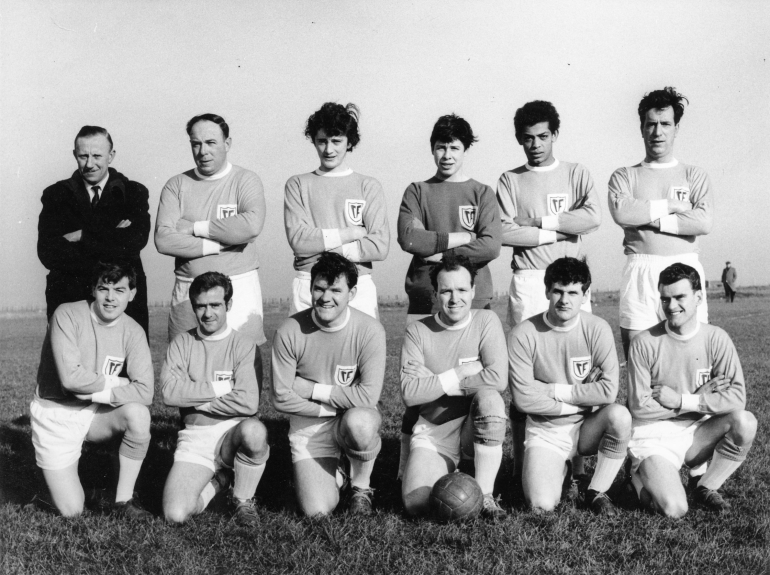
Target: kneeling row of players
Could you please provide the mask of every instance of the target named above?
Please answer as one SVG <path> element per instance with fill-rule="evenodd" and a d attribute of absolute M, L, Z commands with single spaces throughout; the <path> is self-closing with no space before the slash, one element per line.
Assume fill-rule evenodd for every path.
<path fill-rule="evenodd" d="M 441 477 L 456 470 L 463 459 L 473 461 L 474 476 L 483 495 L 481 511 L 494 519 L 506 515 L 492 491 L 502 461 L 507 419 L 502 393 L 509 382 L 517 412 L 526 415 L 525 448 L 520 482 L 526 502 L 539 513 L 553 510 L 560 500 L 568 462 L 575 454 L 598 456 L 586 495 L 587 506 L 600 515 L 618 512 L 607 494 L 628 453 L 631 479 L 644 507 L 677 518 L 687 513 L 687 500 L 678 469 L 712 462 L 693 490 L 694 501 L 719 512 L 730 507 L 717 490 L 745 459 L 756 432 L 756 418 L 745 409 L 745 383 L 735 348 L 725 331 L 696 320 L 702 293 L 698 272 L 685 264 L 674 264 L 661 273 L 659 287 L 666 320 L 634 338 L 629 355 L 627 408 L 617 403 L 619 368 L 612 330 L 604 320 L 580 310 L 592 280 L 586 263 L 572 258 L 558 259 L 547 268 L 544 287 L 550 308 L 515 327 L 505 341 L 502 325 L 494 311 L 473 309 L 475 267 L 465 256 L 448 256 L 430 272 L 439 312 L 407 325 L 401 353 L 400 380 L 404 404 L 419 407 L 419 418 L 411 427 L 405 464 L 399 475 L 407 514 L 428 514 L 431 489 Z M 372 511 L 371 473 L 381 448 L 379 400 L 385 373 L 385 330 L 377 320 L 348 306 L 356 294 L 357 267 L 342 256 L 328 252 L 311 269 L 312 307 L 287 318 L 273 338 L 271 402 L 277 411 L 290 415 L 289 437 L 298 505 L 306 515 L 332 513 L 345 492 L 350 513 L 367 515 Z M 135 292 L 135 277 L 129 265 L 101 263 L 94 273 L 93 300 L 60 305 L 51 320 L 43 349 L 31 417 L 35 452 L 56 508 L 64 515 L 77 515 L 84 507 L 84 494 L 76 471 L 83 441 L 102 442 L 120 437 L 119 472 L 114 509 L 130 517 L 147 517 L 133 490 L 150 441 L 150 406 L 153 394 L 153 367 L 144 331 L 123 312 Z M 162 499 L 165 519 L 179 523 L 204 510 L 216 493 L 232 485 L 230 500 L 238 523 L 255 526 L 259 520 L 253 498 L 269 457 L 267 430 L 257 418 L 262 377 L 261 359 L 254 342 L 226 324 L 233 291 L 229 277 L 212 271 L 196 277 L 188 291 L 199 327 L 176 337 L 170 344 L 160 377 L 164 404 L 179 408 L 183 425 Z"/>

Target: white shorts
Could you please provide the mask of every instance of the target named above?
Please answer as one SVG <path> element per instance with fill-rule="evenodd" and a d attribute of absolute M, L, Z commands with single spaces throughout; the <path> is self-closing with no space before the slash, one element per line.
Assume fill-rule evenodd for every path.
<path fill-rule="evenodd" d="M 509 288 L 508 307 L 508 323 L 512 328 L 534 315 L 543 313 L 549 309 L 549 301 L 546 295 L 546 289 L 544 281 L 545 275 L 545 270 L 516 270 L 513 274 Z M 589 288 L 587 301 L 581 306 L 581 310 L 591 313 L 591 293 Z"/>
<path fill-rule="evenodd" d="M 708 323 L 708 310 L 705 286 L 705 273 L 696 253 L 690 253 L 673 256 L 660 256 L 641 254 L 629 254 L 623 269 L 620 293 L 620 328 L 636 331 L 648 329 L 664 320 L 665 316 L 661 307 L 658 286 L 660 273 L 667 267 L 675 263 L 683 263 L 696 269 L 700 277 L 703 290 L 703 300 L 697 311 L 698 320 L 702 323 Z"/>
<path fill-rule="evenodd" d="M 378 319 L 378 314 L 377 293 L 375 285 L 370 274 L 358 275 L 356 295 L 350 303 L 351 307 Z M 311 307 L 312 303 L 311 294 L 311 276 L 309 272 L 301 271 L 297 271 L 292 286 L 292 298 L 289 313 L 290 316 Z"/>
<path fill-rule="evenodd" d="M 525 449 L 536 448 L 548 449 L 558 454 L 566 461 L 571 459 L 578 453 L 578 442 L 583 421 L 565 425 L 555 425 L 536 422 L 527 417 L 524 443 Z"/>
<path fill-rule="evenodd" d="M 631 438 L 628 449 L 631 460 L 631 471 L 636 474 L 642 461 L 647 458 L 654 455 L 663 457 L 667 460 L 678 470 L 683 466 L 687 452 L 693 443 L 695 433 L 701 424 L 711 416 L 705 416 L 698 420 L 674 421 L 666 420 L 656 421 L 649 423 L 641 423 L 637 420 L 634 421 Z"/>
<path fill-rule="evenodd" d="M 193 425 L 187 426 L 178 433 L 177 446 L 174 456 L 174 461 L 198 464 L 208 468 L 214 473 L 224 467 L 229 467 L 221 460 L 220 451 L 225 435 L 246 418 L 240 417 L 228 419 L 212 425 Z"/>
<path fill-rule="evenodd" d="M 232 307 L 227 313 L 227 322 L 230 327 L 250 337 L 259 346 L 266 342 L 263 326 L 263 312 L 261 288 L 257 269 L 246 273 L 230 276 L 233 287 Z M 197 321 L 189 299 L 189 290 L 193 279 L 176 276 L 175 282 L 172 294 L 171 309 L 169 317 L 169 342 L 177 335 L 197 327 Z"/>
<path fill-rule="evenodd" d="M 293 415 L 290 418 L 289 441 L 291 450 L 292 464 L 305 459 L 338 458 L 342 452 L 341 447 L 342 441 L 339 435 L 342 417 L 318 418 Z"/>
<path fill-rule="evenodd" d="M 410 444 L 410 453 L 417 448 L 428 449 L 450 459 L 455 465 L 459 464 L 462 454 L 462 436 L 463 426 L 468 417 L 460 417 L 439 425 L 431 423 L 420 416 L 413 428 Z"/>
<path fill-rule="evenodd" d="M 101 406 L 105 411 L 114 408 L 98 404 L 93 404 L 82 406 L 65 405 L 52 401 L 35 397 L 30 404 L 32 439 L 36 457 L 37 466 L 42 469 L 53 470 L 65 469 L 78 461 L 81 455 L 82 447 L 95 415 Z"/>

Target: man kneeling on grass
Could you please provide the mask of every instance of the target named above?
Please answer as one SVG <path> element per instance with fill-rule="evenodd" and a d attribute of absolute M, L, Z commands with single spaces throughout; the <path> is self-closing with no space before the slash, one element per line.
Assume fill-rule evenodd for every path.
<path fill-rule="evenodd" d="M 131 518 L 148 518 L 152 515 L 141 507 L 134 493 L 134 487 L 150 442 L 150 414 L 147 406 L 151 404 L 154 390 L 153 367 L 144 329 L 124 312 L 136 293 L 136 274 L 131 264 L 99 263 L 94 271 L 92 283 L 93 300 L 61 304 L 55 311 L 49 323 L 42 350 L 35 395 L 30 406 L 32 434 L 37 464 L 41 469 L 55 506 L 63 516 L 79 515 L 83 510 L 85 497 L 78 475 L 78 463 L 84 441 L 101 443 L 120 438 L 118 454 L 119 474 L 114 509 L 117 514 Z"/>
<path fill-rule="evenodd" d="M 757 422 L 753 414 L 745 410 L 745 382 L 737 353 L 729 336 L 721 328 L 699 322 L 697 313 L 703 299 L 699 274 L 692 266 L 676 263 L 661 271 L 658 287 L 666 320 L 642 332 L 631 341 L 628 359 L 628 402 L 634 419 L 632 439 L 628 447 L 632 463 L 632 479 L 643 506 L 671 517 L 682 517 L 688 510 L 687 497 L 679 476 L 680 466 L 697 467 L 713 457 L 708 469 L 691 488 L 694 503 L 713 511 L 726 511 L 731 506 L 717 491 L 744 461 L 756 434 Z"/>
<path fill-rule="evenodd" d="M 555 260 L 546 269 L 544 278 L 549 309 L 517 325 L 508 335 L 509 379 L 516 408 L 527 415 L 523 469 L 523 484 L 525 499 L 536 512 L 551 511 L 559 503 L 568 462 L 577 454 L 585 456 L 598 454 L 597 463 L 586 497 L 589 508 L 597 514 L 613 515 L 617 511 L 606 493 L 625 460 L 631 429 L 631 418 L 627 408 L 615 403 L 619 385 L 619 368 L 612 330 L 606 321 L 580 309 L 586 300 L 591 281 L 590 269 L 583 261 L 568 257 Z"/>
<path fill-rule="evenodd" d="M 408 325 L 402 348 L 400 381 L 403 400 L 408 407 L 419 406 L 419 417 L 412 430 L 410 449 L 402 489 L 402 497 L 407 513 L 413 515 L 426 514 L 429 509 L 429 496 L 434 484 L 444 475 L 454 471 L 462 458 L 474 461 L 476 478 L 484 496 L 482 514 L 490 519 L 503 518 L 506 514 L 493 496 L 494 484 L 502 459 L 507 420 L 504 400 L 500 394 L 506 387 L 506 371 L 505 337 L 501 323 L 494 311 L 481 309 L 471 309 L 475 291 L 476 268 L 466 256 L 447 255 L 429 273 L 439 307 L 438 313 Z"/>
<path fill-rule="evenodd" d="M 227 314 L 232 304 L 233 288 L 229 277 L 217 272 L 208 272 L 195 277 L 188 292 L 199 327 L 175 336 L 169 347 L 161 375 L 162 393 L 165 405 L 179 407 L 185 428 L 179 432 L 173 465 L 166 482 L 163 497 L 163 508 L 166 519 L 171 522 L 180 523 L 203 511 L 217 492 L 229 486 L 232 472 L 234 477 L 231 499 L 235 520 L 243 526 L 257 526 L 259 521 L 253 498 L 265 468 L 269 453 L 266 428 L 256 417 L 261 389 L 254 368 L 256 345 L 254 341 L 228 326 Z"/>
<path fill-rule="evenodd" d="M 294 314 L 281 325 L 275 334 L 272 351 L 272 401 L 276 410 L 290 415 L 289 437 L 297 498 L 301 511 L 308 516 L 331 513 L 339 503 L 339 487 L 344 487 L 343 475 L 337 466 L 343 463 L 341 451 L 350 462 L 350 487 L 347 493 L 348 512 L 368 516 L 372 511 L 372 493 L 370 478 L 381 444 L 380 434 L 381 416 L 377 408 L 383 384 L 386 352 L 385 330 L 377 320 L 349 306 L 356 293 L 358 275 L 356 265 L 337 253 L 324 252 L 310 270 L 312 308 Z"/>

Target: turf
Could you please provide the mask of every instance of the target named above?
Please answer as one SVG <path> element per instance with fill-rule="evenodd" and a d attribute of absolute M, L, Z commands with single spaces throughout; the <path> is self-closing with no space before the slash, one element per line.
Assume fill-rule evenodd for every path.
<path fill-rule="evenodd" d="M 724 487 L 733 508 L 730 514 L 718 516 L 693 508 L 683 520 L 671 520 L 638 511 L 615 484 L 613 491 L 624 507 L 618 518 L 598 518 L 570 503 L 562 504 L 553 515 L 536 516 L 511 492 L 509 446 L 496 486 L 510 515 L 499 523 L 476 522 L 444 526 L 403 516 L 396 474 L 402 406 L 398 392 L 397 368 L 406 310 L 397 304 L 380 308 L 387 333 L 388 366 L 384 394 L 383 448 L 373 475 L 377 509 L 373 518 L 347 518 L 343 513 L 320 519 L 300 518 L 295 512 L 287 436 L 288 422 L 270 407 L 267 392 L 263 392 L 260 415 L 270 431 L 271 457 L 258 491 L 261 526 L 251 531 L 232 524 L 220 498 L 203 514 L 181 527 L 168 526 L 159 518 L 142 524 L 117 520 L 104 513 L 99 502 L 109 498 L 114 487 L 106 448 L 87 445 L 80 463 L 80 476 L 92 501 L 83 517 L 62 519 L 46 505 L 46 489 L 34 463 L 28 408 L 34 389 L 39 354 L 45 330 L 45 315 L 27 312 L 0 316 L 0 498 L 0 572 L 5 573 L 360 573 L 374 574 L 425 573 L 696 573 L 700 574 L 770 573 L 770 449 L 767 444 L 770 419 L 770 290 L 761 288 L 742 292 L 731 306 L 710 292 L 710 321 L 727 329 L 736 344 L 748 383 L 748 407 L 759 419 L 759 433 L 748 459 Z M 139 495 L 153 513 L 160 514 L 162 486 L 171 464 L 179 421 L 177 413 L 162 406 L 157 398 L 153 406 L 152 442 L 138 485 Z M 164 356 L 167 309 L 151 309 L 151 345 L 157 374 Z M 616 295 L 607 292 L 596 302 L 594 312 L 611 322 L 619 345 Z M 269 339 L 286 314 L 286 309 L 272 308 L 264 316 Z M 268 344 L 262 352 L 268 375 L 270 357 Z M 495 302 L 495 310 L 504 318 L 505 302 Z"/>

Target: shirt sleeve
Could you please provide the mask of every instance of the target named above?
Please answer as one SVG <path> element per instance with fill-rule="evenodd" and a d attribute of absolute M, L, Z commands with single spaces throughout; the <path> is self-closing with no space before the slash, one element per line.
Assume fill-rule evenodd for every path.
<path fill-rule="evenodd" d="M 678 410 L 666 409 L 652 397 L 652 367 L 654 363 L 654 349 L 645 341 L 644 333 L 631 341 L 627 364 L 627 384 L 628 408 L 634 418 L 645 420 L 661 420 L 676 417 Z"/>
<path fill-rule="evenodd" d="M 582 406 L 590 406 L 607 405 L 615 402 L 619 388 L 619 368 L 617 352 L 611 328 L 606 324 L 600 324 L 590 333 L 591 345 L 592 365 L 600 367 L 602 374 L 597 381 L 572 385 L 570 403 Z"/>
<path fill-rule="evenodd" d="M 408 406 L 422 405 L 435 400 L 446 394 L 442 385 L 440 374 L 435 374 L 429 377 L 416 377 L 406 374 L 400 368 L 400 388 L 403 401 Z M 425 360 L 418 326 L 416 322 L 408 325 L 402 345 L 400 367 L 403 368 L 411 359 L 425 366 Z"/>
<path fill-rule="evenodd" d="M 632 191 L 627 168 L 620 168 L 614 172 L 609 181 L 609 189 L 608 200 L 610 212 L 615 222 L 622 227 L 637 227 L 646 225 L 669 214 L 668 200 L 640 200 L 635 198 Z"/>
<path fill-rule="evenodd" d="M 164 363 L 161 370 L 161 391 L 164 404 L 171 407 L 196 407 L 213 400 L 217 395 L 211 382 L 203 380 L 195 380 L 190 377 L 189 371 L 190 353 L 203 353 L 203 350 L 190 349 L 190 346 L 195 347 L 194 341 L 182 334 L 176 337 L 169 345 Z"/>
<path fill-rule="evenodd" d="M 467 256 L 475 264 L 482 264 L 496 259 L 501 252 L 502 232 L 501 221 L 498 207 L 494 192 L 487 186 L 483 186 L 478 201 L 478 215 L 475 230 L 476 238 L 469 243 L 453 249 L 455 254 Z"/>
<path fill-rule="evenodd" d="M 233 347 L 233 374 L 231 382 L 231 391 L 212 400 L 207 411 L 211 413 L 226 416 L 252 416 L 256 414 L 259 406 L 260 390 L 260 385 L 257 379 L 254 365 L 257 348 L 256 344 L 243 337 Z"/>
<path fill-rule="evenodd" d="M 261 232 L 264 224 L 266 208 L 263 185 L 257 174 L 245 170 L 239 173 L 237 184 L 237 215 L 215 219 L 209 221 L 208 239 L 216 241 L 225 246 L 234 246 L 243 244 L 253 241 Z"/>
<path fill-rule="evenodd" d="M 316 227 L 308 207 L 304 205 L 301 189 L 301 180 L 295 176 L 288 180 L 285 186 L 284 207 L 284 221 L 286 234 L 288 242 L 296 256 L 306 258 L 322 252 L 326 249 L 322 228 Z"/>
<path fill-rule="evenodd" d="M 464 395 L 472 396 L 481 389 L 493 389 L 501 393 L 506 389 L 506 370 L 507 366 L 506 357 L 507 353 L 504 331 L 501 323 L 498 317 L 493 314 L 484 314 L 485 323 L 482 329 L 479 353 L 480 360 L 485 369 L 473 376 L 465 378 L 460 381 L 460 387 Z"/>
<path fill-rule="evenodd" d="M 358 257 L 353 261 L 362 262 L 383 261 L 387 256 L 389 251 L 390 231 L 387 216 L 387 211 L 382 185 L 376 180 L 370 178 L 365 181 L 364 197 L 366 198 L 366 204 L 363 215 L 363 224 L 366 230 L 366 237 L 351 243 L 356 245 L 358 252 Z"/>
<path fill-rule="evenodd" d="M 379 401 L 385 376 L 386 350 L 386 341 L 384 328 L 380 324 L 371 326 L 358 353 L 358 363 L 360 375 L 359 381 L 347 386 L 333 386 L 328 403 L 332 406 L 339 409 L 349 409 L 355 407 L 367 407 L 374 408 Z"/>
<path fill-rule="evenodd" d="M 130 331 L 126 352 L 126 369 L 129 381 L 129 385 L 111 388 L 110 405 L 119 406 L 129 403 L 138 403 L 148 406 L 152 404 L 154 389 L 154 372 L 151 354 L 144 331 L 138 325 Z"/>
<path fill-rule="evenodd" d="M 590 233 L 598 229 L 601 222 L 601 210 L 597 192 L 590 174 L 586 168 L 581 165 L 577 164 L 570 175 L 573 188 L 578 190 L 576 203 L 567 211 L 557 214 L 557 223 L 553 230 L 567 234 L 576 235 L 582 235 Z"/>
<path fill-rule="evenodd" d="M 154 237 L 155 245 L 159 253 L 166 255 L 190 259 L 198 258 L 204 256 L 204 243 L 209 240 L 178 232 L 176 228 L 177 222 L 182 218 L 180 197 L 182 176 L 176 176 L 167 182 L 161 193 L 158 209 Z"/>
<path fill-rule="evenodd" d="M 400 207 L 397 225 L 398 231 L 398 242 L 402 249 L 408 253 L 422 257 L 428 257 L 447 249 L 448 241 L 448 233 L 441 233 L 425 229 L 423 212 L 420 199 L 420 188 L 418 183 L 411 183 L 404 193 Z"/>
<path fill-rule="evenodd" d="M 712 368 L 712 375 L 725 375 L 730 381 L 730 386 L 719 392 L 712 392 L 703 385 L 698 391 L 698 413 L 718 415 L 744 409 L 746 404 L 746 390 L 744 376 L 738 354 L 732 341 L 727 333 L 721 330 L 712 337 L 710 342 L 711 352 L 714 356 Z"/>
<path fill-rule="evenodd" d="M 690 167 L 687 172 L 687 179 L 691 189 L 690 201 L 692 205 L 692 209 L 668 216 L 676 219 L 676 234 L 682 236 L 696 236 L 710 233 L 713 221 L 713 195 L 711 182 L 707 174 L 699 168 Z M 660 231 L 664 231 L 662 226 Z"/>
<path fill-rule="evenodd" d="M 516 224 L 514 220 L 518 214 L 517 200 L 510 177 L 507 172 L 501 175 L 497 185 L 497 199 L 499 207 L 501 220 L 501 237 L 502 245 L 514 247 L 533 247 L 541 245 L 540 229 L 533 227 L 523 227 Z"/>

